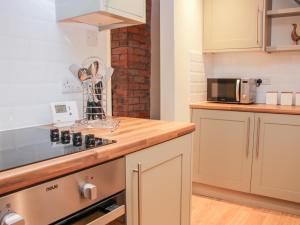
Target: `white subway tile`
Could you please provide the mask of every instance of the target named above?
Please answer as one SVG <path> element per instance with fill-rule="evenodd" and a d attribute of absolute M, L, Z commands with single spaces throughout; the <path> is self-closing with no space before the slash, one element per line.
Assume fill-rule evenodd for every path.
<path fill-rule="evenodd" d="M 68 68 L 72 63 L 81 63 L 87 57 L 94 55 L 103 58 L 104 63 L 106 63 L 109 49 L 107 32 L 98 32 L 97 28 L 82 24 L 62 24 L 56 22 L 55 13 L 54 0 L 10 0 L 1 2 L 0 7 L 0 76 L 1 80 L 0 85 L 0 130 L 44 124 L 51 122 L 51 118 L 49 106 L 49 102 L 75 100 L 78 102 L 80 115 L 81 114 L 82 98 L 82 94 L 61 94 L 61 83 L 67 79 L 74 79 Z M 86 41 L 86 34 L 88 30 L 97 31 L 98 39 L 98 46 L 92 47 L 88 47 Z"/>
<path fill-rule="evenodd" d="M 236 52 L 234 53 L 223 53 L 213 54 L 209 59 L 212 64 L 209 76 L 214 77 L 231 77 L 235 76 L 255 78 L 262 78 L 266 77 L 271 78 L 272 84 L 270 85 L 263 85 L 258 88 L 257 98 L 257 102 L 261 103 L 265 102 L 265 91 L 296 91 L 300 90 L 300 72 L 299 68 L 300 57 L 299 53 L 283 53 L 269 54 L 261 52 Z"/>

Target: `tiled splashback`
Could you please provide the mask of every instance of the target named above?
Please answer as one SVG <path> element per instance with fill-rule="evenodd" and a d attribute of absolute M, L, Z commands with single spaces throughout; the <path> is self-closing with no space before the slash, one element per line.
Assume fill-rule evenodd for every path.
<path fill-rule="evenodd" d="M 205 70 L 202 53 L 195 51 L 190 51 L 189 56 L 189 91 L 190 103 L 205 101 L 207 97 L 206 98 L 207 92 L 207 80 L 205 74 Z"/>
<path fill-rule="evenodd" d="M 205 61 L 209 63 L 207 65 L 205 62 L 206 72 L 207 77 L 245 77 L 266 79 L 270 81 L 270 85 L 263 85 L 258 88 L 257 103 L 265 103 L 265 93 L 268 91 L 287 91 L 300 92 L 300 52 L 276 53 L 269 54 L 261 52 L 234 52 L 232 53 L 221 53 L 205 56 Z"/>
<path fill-rule="evenodd" d="M 10 0 L 8 1 L 2 1 L 0 5 L 0 112 L 0 130 L 44 124 L 51 122 L 51 116 L 49 107 L 49 103 L 54 101 L 77 100 L 80 107 L 81 99 L 81 94 L 62 94 L 61 87 L 61 83 L 68 79 L 74 79 L 68 69 L 69 65 L 73 63 L 81 63 L 83 59 L 89 56 L 100 56 L 107 64 L 110 46 L 109 33 L 105 32 L 98 32 L 96 28 L 87 25 L 69 24 L 57 24 L 55 18 L 55 7 L 54 0 Z M 97 41 L 88 41 L 91 36 L 96 37 Z"/>

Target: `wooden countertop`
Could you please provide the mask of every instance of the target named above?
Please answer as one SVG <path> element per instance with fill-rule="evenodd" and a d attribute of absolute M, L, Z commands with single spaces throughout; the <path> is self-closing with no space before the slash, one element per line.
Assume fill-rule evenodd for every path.
<path fill-rule="evenodd" d="M 300 106 L 286 106 L 276 105 L 256 104 L 245 105 L 239 104 L 228 104 L 218 103 L 202 102 L 200 103 L 194 103 L 190 105 L 191 110 L 192 109 L 203 109 L 216 110 L 235 111 L 248 112 L 263 113 L 284 114 L 296 115 L 300 115 Z"/>
<path fill-rule="evenodd" d="M 172 122 L 151 120 L 121 117 L 116 119 L 120 120 L 120 126 L 115 132 L 104 131 L 100 129 L 86 129 L 81 131 L 84 133 L 93 133 L 98 136 L 115 140 L 117 140 L 117 143 L 74 154 L 61 157 L 5 171 L 0 172 L 0 196 L 14 191 L 58 177 L 95 165 L 114 159 L 145 148 L 167 141 L 174 138 L 179 137 L 192 132 L 195 130 L 194 124 L 188 123 Z"/>

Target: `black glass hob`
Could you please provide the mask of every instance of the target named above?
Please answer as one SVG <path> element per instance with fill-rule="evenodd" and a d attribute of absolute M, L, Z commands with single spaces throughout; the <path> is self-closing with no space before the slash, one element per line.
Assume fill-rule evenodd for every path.
<path fill-rule="evenodd" d="M 34 127 L 32 128 L 28 128 L 5 131 L 0 131 L 0 172 L 6 170 L 30 164 L 42 161 L 75 153 L 88 150 L 115 143 L 117 141 L 96 137 L 92 134 L 83 135 L 81 132 L 71 132 L 70 130 L 48 129 L 41 127 Z"/>

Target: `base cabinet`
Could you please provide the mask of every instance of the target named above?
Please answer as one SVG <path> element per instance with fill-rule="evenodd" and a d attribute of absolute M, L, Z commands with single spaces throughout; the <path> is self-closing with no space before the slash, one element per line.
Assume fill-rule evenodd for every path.
<path fill-rule="evenodd" d="M 247 113 L 231 112 L 211 110 L 195 110 L 193 113 L 193 121 L 196 125 L 196 131 L 194 143 L 194 180 L 201 183 L 241 191 L 249 192 L 250 188 L 251 170 L 252 158 L 253 136 L 249 134 L 252 133 L 254 128 L 254 115 L 251 113 Z"/>
<path fill-rule="evenodd" d="M 298 174 L 300 170 L 300 115 L 294 115 L 273 114 L 265 113 L 252 113 L 216 110 L 193 110 L 192 115 L 193 122 L 196 123 L 196 130 L 194 142 L 194 155 L 193 178 L 193 182 L 260 195 L 300 203 L 300 180 Z"/>
<path fill-rule="evenodd" d="M 169 224 L 176 225 L 190 225 L 191 197 L 191 166 L 192 144 L 192 135 L 190 134 L 175 139 L 126 156 L 126 187 L 127 221 L 127 225 L 165 225 Z"/>
<path fill-rule="evenodd" d="M 256 146 L 253 161 L 253 171 L 251 193 L 297 202 L 300 203 L 300 180 L 299 176 L 300 168 L 300 116 L 267 114 L 256 114 Z"/>

